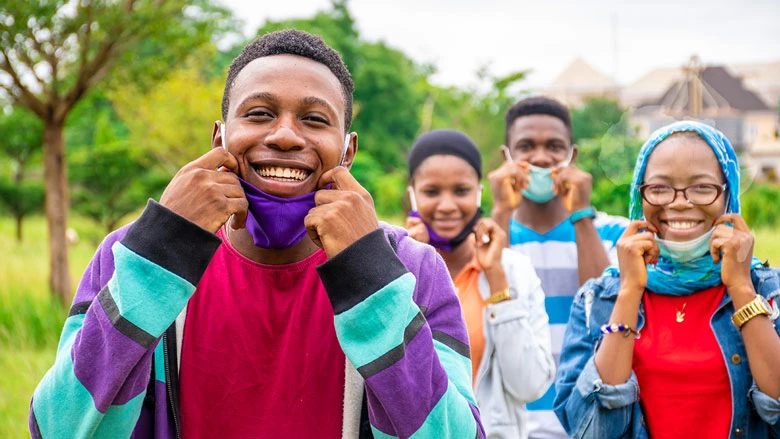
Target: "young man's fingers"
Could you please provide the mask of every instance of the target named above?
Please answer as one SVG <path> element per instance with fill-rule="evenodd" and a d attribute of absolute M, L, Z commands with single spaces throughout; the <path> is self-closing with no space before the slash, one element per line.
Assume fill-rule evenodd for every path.
<path fill-rule="evenodd" d="M 238 174 L 238 162 L 235 157 L 223 148 L 213 148 L 207 153 L 192 162 L 191 165 L 205 169 L 211 169 L 215 170 L 221 167 L 227 168 L 233 172 Z"/>
<path fill-rule="evenodd" d="M 233 215 L 233 220 L 230 224 L 233 230 L 237 230 L 246 226 L 246 222 L 248 209 L 248 203 L 246 198 L 234 198 L 229 200 L 230 205 L 229 210 Z"/>
<path fill-rule="evenodd" d="M 354 191 L 359 192 L 365 190 L 349 172 L 346 168 L 339 166 L 325 172 L 320 178 L 318 185 L 318 189 L 325 188 L 328 184 L 332 184 L 331 189 L 337 190 Z"/>

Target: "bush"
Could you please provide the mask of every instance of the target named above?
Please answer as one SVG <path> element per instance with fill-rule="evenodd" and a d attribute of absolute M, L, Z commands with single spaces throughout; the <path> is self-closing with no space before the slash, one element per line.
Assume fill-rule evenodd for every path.
<path fill-rule="evenodd" d="M 759 227 L 776 229 L 780 227 L 780 199 L 780 186 L 774 185 L 767 183 L 755 183 L 748 190 L 741 195 L 741 208 L 742 216 L 751 228 L 757 228 Z"/>

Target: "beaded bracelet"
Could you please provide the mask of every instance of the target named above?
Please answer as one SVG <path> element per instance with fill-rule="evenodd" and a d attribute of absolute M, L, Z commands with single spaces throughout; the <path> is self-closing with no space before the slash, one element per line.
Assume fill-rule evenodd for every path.
<path fill-rule="evenodd" d="M 622 332 L 625 337 L 628 337 L 631 333 L 635 334 L 635 340 L 640 339 L 641 335 L 639 331 L 621 323 L 614 323 L 610 324 L 606 324 L 601 326 L 600 330 L 602 334 L 615 333 Z"/>

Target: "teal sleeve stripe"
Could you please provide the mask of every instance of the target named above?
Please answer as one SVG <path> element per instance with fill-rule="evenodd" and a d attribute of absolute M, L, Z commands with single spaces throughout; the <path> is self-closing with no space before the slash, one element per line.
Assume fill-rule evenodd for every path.
<path fill-rule="evenodd" d="M 453 438 L 453 439 L 474 438 L 477 434 L 477 426 L 476 421 L 469 405 L 462 397 L 451 382 L 446 392 L 432 410 L 421 427 L 410 437 L 413 439 L 436 438 L 446 439 Z"/>
<path fill-rule="evenodd" d="M 156 347 L 154 353 L 154 368 L 155 380 L 161 382 L 166 383 L 165 366 L 164 351 L 163 346 L 164 342 L 162 340 Z"/>
<path fill-rule="evenodd" d="M 101 423 L 95 431 L 95 438 L 110 438 L 123 439 L 128 437 L 133 431 L 138 420 L 146 392 L 143 392 L 121 406 L 111 406 L 105 416 Z"/>
<path fill-rule="evenodd" d="M 355 367 L 359 368 L 375 360 L 387 352 L 403 343 L 405 328 L 420 311 L 418 306 L 413 302 L 412 297 L 415 284 L 415 277 L 408 272 L 391 282 L 348 310 L 335 316 L 335 327 L 338 338 L 342 347 Z"/>
<path fill-rule="evenodd" d="M 377 429 L 372 425 L 371 427 L 374 439 L 397 439 L 397 436 L 395 436 L 384 433 Z"/>
<path fill-rule="evenodd" d="M 58 351 L 58 359 L 50 370 L 45 375 L 33 394 L 33 411 L 43 438 L 89 437 L 112 438 L 129 437 L 139 416 L 145 392 L 132 399 L 127 403 L 120 406 L 111 406 L 105 415 L 97 410 L 91 395 L 75 376 L 72 358 L 70 352 L 75 339 L 76 330 L 71 329 L 81 327 L 84 315 L 78 315 L 67 319 Z M 105 421 L 110 421 L 110 431 L 100 429 L 99 425 Z M 60 410 L 61 406 L 68 406 L 69 410 Z"/>
<path fill-rule="evenodd" d="M 116 270 L 109 283 L 109 289 L 122 317 L 153 336 L 158 337 L 170 326 L 195 291 L 195 286 L 179 276 L 139 256 L 120 243 L 116 243 L 112 248 L 115 260 Z"/>
<path fill-rule="evenodd" d="M 450 384 L 455 386 L 456 390 L 473 405 L 477 405 L 471 384 L 472 378 L 472 365 L 470 359 L 459 354 L 448 346 L 434 339 L 434 347 L 440 362 L 447 373 Z"/>

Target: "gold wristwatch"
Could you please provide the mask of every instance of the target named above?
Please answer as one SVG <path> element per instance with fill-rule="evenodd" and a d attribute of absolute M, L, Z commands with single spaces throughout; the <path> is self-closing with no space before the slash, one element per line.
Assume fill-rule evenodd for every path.
<path fill-rule="evenodd" d="M 759 295 L 736 311 L 732 317 L 732 320 L 736 327 L 741 330 L 742 326 L 751 319 L 759 315 L 763 315 L 772 316 L 773 312 L 772 308 L 767 299 L 760 295 Z"/>
<path fill-rule="evenodd" d="M 498 292 L 493 293 L 486 301 L 486 303 L 493 304 L 497 303 L 511 299 L 508 287 L 503 290 Z"/>

